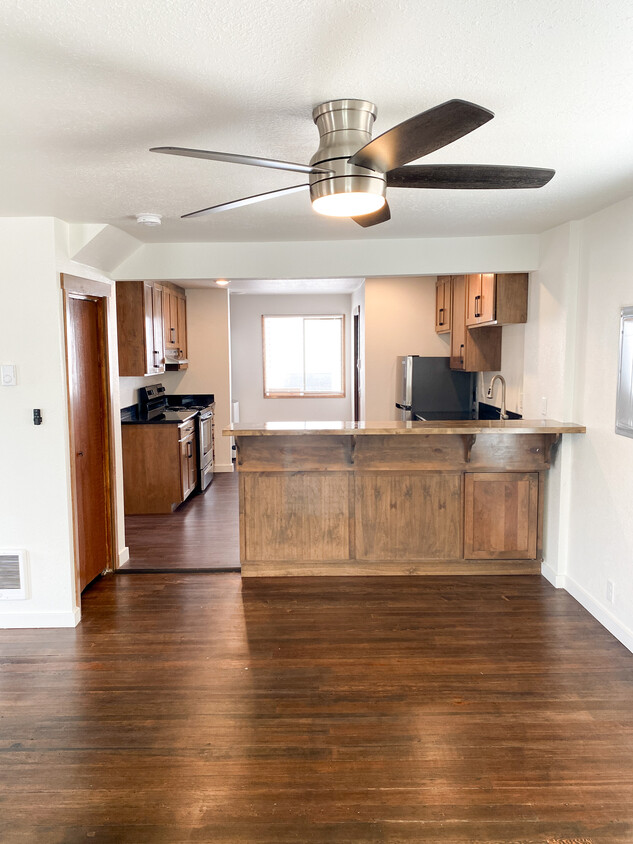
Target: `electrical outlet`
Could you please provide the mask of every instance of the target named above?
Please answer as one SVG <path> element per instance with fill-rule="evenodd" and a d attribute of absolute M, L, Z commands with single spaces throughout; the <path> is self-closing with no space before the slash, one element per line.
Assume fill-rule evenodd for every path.
<path fill-rule="evenodd" d="M 608 579 L 606 586 L 606 598 L 609 603 L 614 604 L 615 602 L 615 593 L 614 582 Z"/>
<path fill-rule="evenodd" d="M 542 396 L 541 401 L 541 413 L 542 417 L 546 418 L 547 416 L 547 407 L 548 401 L 546 396 Z"/>
<path fill-rule="evenodd" d="M 517 407 L 517 412 L 521 414 L 522 414 L 523 410 L 523 391 L 522 388 L 519 392 L 518 396 Z"/>

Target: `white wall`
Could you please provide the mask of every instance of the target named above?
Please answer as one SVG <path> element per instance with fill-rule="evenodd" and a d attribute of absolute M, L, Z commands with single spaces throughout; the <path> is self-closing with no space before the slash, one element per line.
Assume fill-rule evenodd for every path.
<path fill-rule="evenodd" d="M 350 295 L 300 294 L 278 295 L 233 295 L 231 297 L 231 333 L 232 399 L 240 404 L 240 423 L 278 421 L 327 421 L 336 420 L 349 421 L 352 417 L 352 394 L 351 365 L 348 340 L 352 331 Z M 345 314 L 346 348 L 345 370 L 346 398 L 263 398 L 263 368 L 261 315 L 284 315 L 288 314 Z"/>
<path fill-rule="evenodd" d="M 584 220 L 582 225 L 580 259 L 580 290 L 576 346 L 577 372 L 575 395 L 575 411 L 587 428 L 587 435 L 578 438 L 573 454 L 569 535 L 569 552 L 566 573 L 566 587 L 633 650 L 633 516 L 631 506 L 633 499 L 633 440 L 614 433 L 620 308 L 633 305 L 633 198 L 608 208 Z M 607 578 L 615 584 L 615 604 L 606 601 Z"/>
<path fill-rule="evenodd" d="M 30 576 L 30 598 L 25 601 L 0 601 L 0 627 L 74 626 L 80 618 L 75 601 L 68 420 L 62 294 L 56 266 L 55 241 L 55 222 L 50 218 L 2 218 L 0 222 L 0 282 L 2 306 L 2 330 L 0 334 L 0 362 L 16 364 L 18 384 L 14 387 L 0 387 L 0 550 L 25 549 L 28 553 Z M 43 424 L 33 426 L 32 408 L 41 408 Z"/>
<path fill-rule="evenodd" d="M 179 387 L 182 380 L 182 374 L 177 372 L 166 372 L 156 375 L 129 377 L 119 377 L 120 407 L 126 407 L 138 403 L 138 388 L 145 387 L 159 383 L 165 386 L 167 393 L 171 393 L 184 392 Z"/>
<path fill-rule="evenodd" d="M 370 421 L 393 420 L 397 418 L 395 405 L 396 383 L 396 358 L 403 355 L 414 354 L 426 356 L 449 356 L 450 350 L 448 335 L 438 335 L 435 331 L 435 276 L 404 278 L 367 278 L 365 284 L 365 387 L 366 395 L 365 418 Z"/>
<path fill-rule="evenodd" d="M 168 379 L 161 375 L 159 379 L 167 385 L 169 380 L 169 390 L 175 394 L 196 393 L 213 393 L 215 397 L 215 470 L 219 472 L 233 471 L 229 438 L 222 436 L 222 429 L 230 424 L 230 362 L 229 358 L 230 342 L 228 291 L 216 289 L 190 289 L 186 290 L 187 312 L 188 370 L 168 374 Z"/>
<path fill-rule="evenodd" d="M 576 363 L 575 345 L 578 295 L 579 223 L 568 223 L 544 234 L 541 239 L 541 257 L 539 270 L 531 274 L 529 285 L 528 320 L 525 329 L 523 397 L 523 417 L 534 419 L 542 418 L 543 400 L 547 402 L 547 415 L 554 420 L 584 422 L 575 412 L 573 392 Z M 544 560 L 543 573 L 558 586 L 564 586 L 568 555 L 572 458 L 583 437 L 566 436 L 559 445 L 546 481 L 547 487 L 544 539 Z"/>
<path fill-rule="evenodd" d="M 116 279 L 159 278 L 163 279 L 254 278 L 276 278 L 280 279 L 409 276 L 483 272 L 526 272 L 538 268 L 539 235 L 512 235 L 492 237 L 397 239 L 312 242 L 191 243 L 145 244 L 115 269 Z"/>
<path fill-rule="evenodd" d="M 499 371 L 506 381 L 506 405 L 508 410 L 523 414 L 522 404 L 524 373 L 524 360 L 525 326 L 521 325 L 510 325 L 502 327 L 502 344 L 501 367 Z M 477 386 L 477 400 L 500 407 L 501 403 L 501 389 L 499 385 L 495 385 L 493 399 L 487 398 L 487 391 L 493 376 L 495 372 L 485 372 L 478 375 Z"/>

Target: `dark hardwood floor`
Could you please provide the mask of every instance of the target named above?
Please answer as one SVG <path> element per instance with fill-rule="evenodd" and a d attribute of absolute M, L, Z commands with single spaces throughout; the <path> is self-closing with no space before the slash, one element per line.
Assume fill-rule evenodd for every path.
<path fill-rule="evenodd" d="M 130 551 L 130 560 L 118 569 L 122 573 L 217 569 L 240 570 L 238 480 L 236 473 L 216 473 L 212 484 L 201 494 L 194 494 L 170 515 L 128 515 L 125 520 L 126 532 L 126 542 Z"/>
<path fill-rule="evenodd" d="M 146 844 L 244 844 L 416 842 L 439 844 L 581 842 L 620 844 L 633 841 L 633 656 L 566 594 L 537 577 L 438 578 L 326 578 L 241 581 L 239 575 L 148 574 L 143 577 L 110 576 L 98 579 L 83 595 L 83 620 L 76 630 L 0 630 L 0 841 L 59 844 L 89 841 Z"/>

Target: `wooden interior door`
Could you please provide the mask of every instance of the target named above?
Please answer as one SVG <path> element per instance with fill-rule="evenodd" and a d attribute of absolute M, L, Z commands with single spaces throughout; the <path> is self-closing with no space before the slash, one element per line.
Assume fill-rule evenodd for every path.
<path fill-rule="evenodd" d="M 110 464 L 107 385 L 107 348 L 105 334 L 105 299 L 67 293 L 66 319 L 70 422 L 76 521 L 76 553 L 80 592 L 101 572 L 112 567 L 112 511 L 110 487 Z"/>

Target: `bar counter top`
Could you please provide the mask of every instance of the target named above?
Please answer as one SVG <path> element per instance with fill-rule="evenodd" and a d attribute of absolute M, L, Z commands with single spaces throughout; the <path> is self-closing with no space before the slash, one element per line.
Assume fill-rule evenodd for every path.
<path fill-rule="evenodd" d="M 317 421 L 299 422 L 234 423 L 222 432 L 235 438 L 240 502 L 240 557 L 243 577 L 268 576 L 474 574 L 539 574 L 542 554 L 545 478 L 563 434 L 584 434 L 585 426 L 545 419 L 479 420 L 361 422 L 357 423 Z"/>
<path fill-rule="evenodd" d="M 561 434 L 586 433 L 586 427 L 573 423 L 568 423 L 545 419 L 534 420 L 522 419 L 508 420 L 412 421 L 345 422 L 335 421 L 326 421 L 246 423 L 234 423 L 223 429 L 223 436 L 241 437 L 318 435 L 323 436 L 447 435 L 512 434 Z"/>

